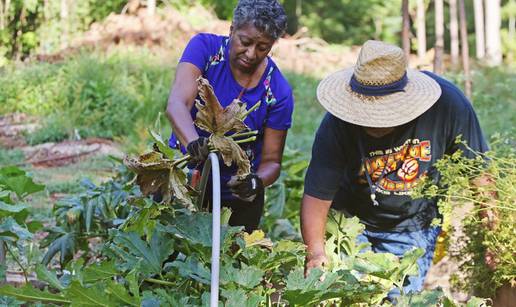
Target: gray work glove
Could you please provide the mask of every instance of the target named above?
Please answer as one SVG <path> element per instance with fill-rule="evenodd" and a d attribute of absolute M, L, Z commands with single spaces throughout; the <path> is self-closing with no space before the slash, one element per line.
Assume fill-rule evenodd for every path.
<path fill-rule="evenodd" d="M 262 180 L 256 174 L 252 173 L 247 176 L 241 180 L 238 176 L 232 176 L 227 184 L 231 191 L 234 196 L 244 201 L 249 202 L 253 202 L 257 195 L 264 192 L 264 185 Z"/>
<path fill-rule="evenodd" d="M 208 138 L 203 137 L 199 137 L 199 138 L 189 143 L 188 144 L 186 148 L 187 152 L 191 157 L 190 163 L 194 164 L 198 164 L 204 162 L 207 158 L 210 152 L 208 144 L 209 144 L 209 142 Z"/>

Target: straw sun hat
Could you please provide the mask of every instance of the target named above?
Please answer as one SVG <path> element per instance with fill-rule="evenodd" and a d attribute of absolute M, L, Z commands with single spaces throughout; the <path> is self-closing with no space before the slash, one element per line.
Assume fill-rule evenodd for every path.
<path fill-rule="evenodd" d="M 347 122 L 366 127 L 392 127 L 401 125 L 414 119 L 430 108 L 439 98 L 441 94 L 441 89 L 438 83 L 428 75 L 412 69 L 407 69 L 407 60 L 403 51 L 398 47 L 378 41 L 369 40 L 362 47 L 355 66 L 333 73 L 321 81 L 317 89 L 317 97 L 322 106 L 333 115 Z"/>

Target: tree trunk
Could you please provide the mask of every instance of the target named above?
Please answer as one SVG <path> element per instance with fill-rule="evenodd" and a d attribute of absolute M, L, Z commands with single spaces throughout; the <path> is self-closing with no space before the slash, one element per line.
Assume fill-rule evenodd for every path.
<path fill-rule="evenodd" d="M 501 40 L 500 30 L 501 26 L 501 15 L 500 0 L 486 0 L 485 4 L 486 14 L 486 63 L 490 66 L 497 66 L 502 63 Z"/>
<path fill-rule="evenodd" d="M 449 4 L 450 12 L 449 10 L 450 18 L 450 44 L 451 60 L 452 66 L 456 67 L 459 62 L 459 29 L 458 25 L 457 6 L 457 0 L 449 0 Z"/>
<path fill-rule="evenodd" d="M 16 61 L 20 61 L 22 59 L 23 51 L 23 42 L 22 38 L 23 32 L 23 28 L 26 22 L 26 10 L 25 6 L 22 6 L 21 12 L 19 18 L 19 24 L 18 28 L 16 32 L 15 43 L 15 53 L 14 57 Z"/>
<path fill-rule="evenodd" d="M 435 34 L 436 38 L 435 45 L 434 70 L 435 73 L 439 74 L 443 74 L 443 61 L 442 61 L 444 45 L 444 13 L 443 0 L 435 0 Z"/>
<path fill-rule="evenodd" d="M 514 15 L 510 15 L 512 16 L 509 16 L 508 25 L 508 41 L 510 42 L 514 41 L 515 37 L 516 29 L 516 19 Z M 512 49 L 509 49 L 507 56 L 507 61 L 512 63 L 514 56 Z"/>
<path fill-rule="evenodd" d="M 468 41 L 467 24 L 466 13 L 465 9 L 464 0 L 459 0 L 459 6 L 460 26 L 460 30 L 462 57 L 462 61 L 465 78 L 464 83 L 465 93 L 467 97 L 471 100 L 472 94 L 472 86 L 470 70 L 469 63 L 469 52 Z"/>
<path fill-rule="evenodd" d="M 154 16 L 156 9 L 156 0 L 147 0 L 147 15 L 150 16 Z"/>
<path fill-rule="evenodd" d="M 408 0 L 403 0 L 402 3 L 402 46 L 405 53 L 405 55 L 408 61 L 410 54 L 410 40 L 409 36 L 410 26 L 409 9 Z"/>
<path fill-rule="evenodd" d="M 6 29 L 5 28 L 5 18 L 4 9 L 3 0 L 0 0 L 0 30 Z"/>
<path fill-rule="evenodd" d="M 423 61 L 426 54 L 426 34 L 425 11 L 425 7 L 424 0 L 417 0 L 417 46 L 418 58 L 421 63 Z"/>
<path fill-rule="evenodd" d="M 68 47 L 69 35 L 69 21 L 68 19 L 69 15 L 69 11 L 68 0 L 61 0 L 60 5 L 60 11 L 61 33 L 61 48 L 65 48 Z"/>
<path fill-rule="evenodd" d="M 6 255 L 5 244 L 4 240 L 0 239 L 0 265 L 6 267 Z M 0 285 L 2 285 L 6 283 L 6 277 L 5 277 L 1 279 L 0 280 Z"/>
<path fill-rule="evenodd" d="M 476 59 L 483 59 L 485 56 L 485 40 L 484 17 L 484 13 L 483 0 L 474 0 L 474 13 L 475 27 L 476 49 Z"/>
<path fill-rule="evenodd" d="M 6 0 L 4 4 L 4 0 L 0 0 L 0 31 L 8 27 L 9 21 L 10 2 L 12 2 L 10 0 Z"/>

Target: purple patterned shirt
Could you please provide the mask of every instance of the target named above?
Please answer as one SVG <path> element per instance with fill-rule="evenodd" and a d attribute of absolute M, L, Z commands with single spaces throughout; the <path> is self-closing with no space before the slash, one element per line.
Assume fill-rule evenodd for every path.
<path fill-rule="evenodd" d="M 261 106 L 249 115 L 244 122 L 252 130 L 258 130 L 259 134 L 256 141 L 242 145 L 250 158 L 252 171 L 256 171 L 260 163 L 264 128 L 267 127 L 278 130 L 286 130 L 291 127 L 294 102 L 291 88 L 287 81 L 271 58 L 268 58 L 267 67 L 260 81 L 256 87 L 245 90 L 241 100 L 246 103 L 248 110 L 260 100 Z M 187 45 L 179 62 L 188 62 L 198 67 L 202 72 L 204 77 L 209 80 L 219 101 L 223 107 L 227 106 L 241 93 L 243 89 L 234 78 L 230 68 L 229 59 L 229 50 L 230 46 L 228 37 L 205 33 L 201 33 L 194 36 Z M 230 177 L 235 174 L 236 167 L 226 167 L 221 162 L 222 199 L 233 199 L 226 185 Z M 179 148 L 185 152 L 184 147 L 180 145 L 176 137 L 173 133 L 169 141 L 169 146 L 173 148 Z M 207 132 L 197 128 L 199 136 L 208 136 Z M 192 119 L 196 117 L 197 110 L 195 106 L 191 109 Z"/>

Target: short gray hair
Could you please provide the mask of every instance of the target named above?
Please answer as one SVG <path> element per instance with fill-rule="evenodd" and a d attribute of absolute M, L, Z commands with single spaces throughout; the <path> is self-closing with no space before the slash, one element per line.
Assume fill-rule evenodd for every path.
<path fill-rule="evenodd" d="M 287 16 L 281 4 L 276 0 L 240 0 L 234 10 L 233 15 L 233 28 L 238 29 L 246 25 L 253 25 L 260 31 L 266 34 L 276 41 L 281 36 L 282 36 L 287 26 Z"/>

